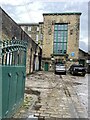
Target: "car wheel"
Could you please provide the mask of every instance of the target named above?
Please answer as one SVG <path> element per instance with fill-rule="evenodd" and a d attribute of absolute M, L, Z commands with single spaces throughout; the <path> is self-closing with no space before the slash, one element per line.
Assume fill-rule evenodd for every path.
<path fill-rule="evenodd" d="M 57 74 L 56 70 L 55 73 L 56 74 Z"/>
<path fill-rule="evenodd" d="M 85 75 L 86 74 L 82 74 L 83 78 Z"/>
<path fill-rule="evenodd" d="M 74 73 L 75 72 L 71 71 L 71 74 L 74 75 Z"/>
<path fill-rule="evenodd" d="M 63 74 L 66 75 L 66 72 Z"/>

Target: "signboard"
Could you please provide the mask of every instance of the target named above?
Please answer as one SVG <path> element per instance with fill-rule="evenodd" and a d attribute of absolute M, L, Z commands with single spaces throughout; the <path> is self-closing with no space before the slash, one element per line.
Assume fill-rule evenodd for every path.
<path fill-rule="evenodd" d="M 74 57 L 75 55 L 74 51 L 73 53 L 72 51 L 71 56 Z"/>

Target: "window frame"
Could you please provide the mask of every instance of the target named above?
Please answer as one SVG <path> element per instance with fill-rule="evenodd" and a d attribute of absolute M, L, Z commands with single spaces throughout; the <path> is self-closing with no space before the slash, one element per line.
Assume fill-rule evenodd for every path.
<path fill-rule="evenodd" d="M 36 34 L 36 42 L 38 42 L 39 38 L 39 36 L 40 35 Z"/>
<path fill-rule="evenodd" d="M 67 40 L 68 40 L 68 24 L 67 23 L 59 23 L 54 25 L 54 40 L 53 40 L 53 54 L 56 54 L 56 55 L 63 55 L 66 54 L 67 51 Z M 59 45 L 62 44 L 62 50 L 61 50 Z M 55 44 L 56 44 L 56 48 L 55 48 Z M 66 46 L 65 48 L 64 46 Z M 60 27 L 61 26 L 61 27 Z M 66 44 L 66 45 L 65 44 Z M 59 47 L 58 47 L 59 46 Z M 61 52 L 60 52 L 61 51 Z"/>
<path fill-rule="evenodd" d="M 28 26 L 28 31 L 31 31 L 31 26 Z"/>

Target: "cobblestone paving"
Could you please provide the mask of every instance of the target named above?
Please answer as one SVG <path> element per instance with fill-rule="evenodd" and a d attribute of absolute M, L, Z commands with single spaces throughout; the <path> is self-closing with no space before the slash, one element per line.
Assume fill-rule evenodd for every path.
<path fill-rule="evenodd" d="M 75 82 L 80 84 L 77 85 L 73 84 L 74 89 L 79 97 L 80 100 L 82 104 L 88 113 L 88 92 L 89 86 L 88 82 L 89 78 L 88 78 L 90 75 L 88 74 L 86 74 L 85 77 L 82 77 L 78 76 L 73 79 L 72 78 L 72 82 L 74 82 L 75 84 Z"/>
<path fill-rule="evenodd" d="M 38 117 L 49 118 L 82 118 L 87 118 L 87 113 L 84 108 L 81 104 L 77 94 L 75 90 L 74 89 L 72 82 L 72 77 L 69 75 L 63 76 L 65 75 L 55 75 L 54 73 L 50 72 L 38 72 L 36 73 L 31 75 L 27 77 L 26 84 L 26 88 L 30 88 L 33 91 L 35 91 L 34 94 L 40 92 L 40 93 L 37 98 L 35 103 L 32 108 L 29 109 L 28 113 L 32 114 Z"/>

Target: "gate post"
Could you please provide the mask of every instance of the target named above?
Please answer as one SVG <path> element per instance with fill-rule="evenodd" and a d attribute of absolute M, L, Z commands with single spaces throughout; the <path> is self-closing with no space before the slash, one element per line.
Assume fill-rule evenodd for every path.
<path fill-rule="evenodd" d="M 2 41 L 0 41 L 0 66 L 2 63 Z"/>
<path fill-rule="evenodd" d="M 2 116 L 2 41 L 0 41 L 0 120 L 1 120 Z"/>

